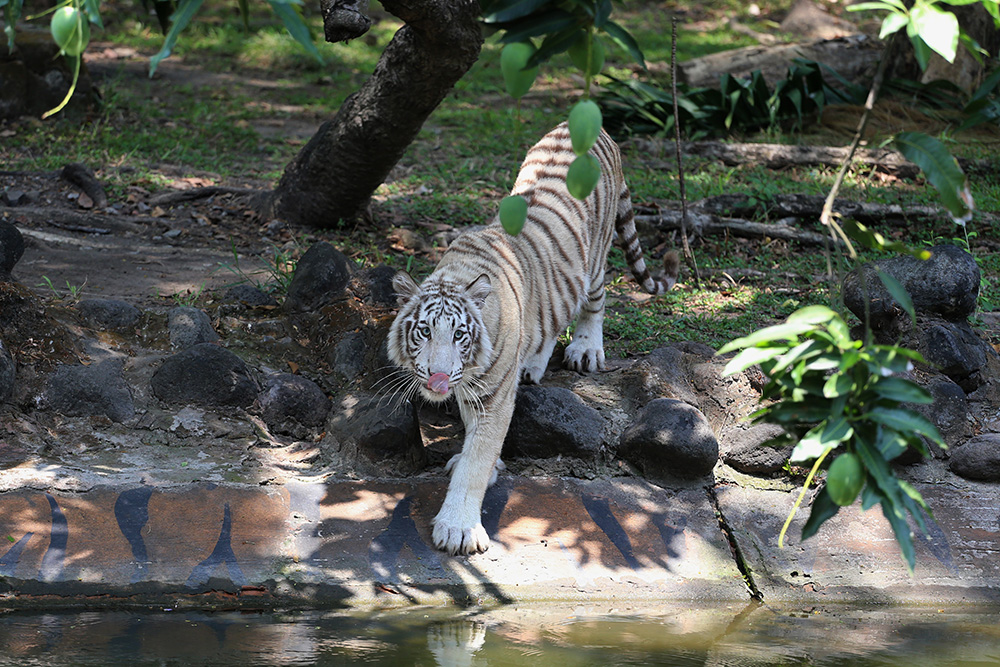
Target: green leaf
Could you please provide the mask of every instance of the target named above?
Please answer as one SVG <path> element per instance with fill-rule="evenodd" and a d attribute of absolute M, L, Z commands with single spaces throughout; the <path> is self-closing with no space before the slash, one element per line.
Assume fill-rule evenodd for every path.
<path fill-rule="evenodd" d="M 934 138 L 920 132 L 902 132 L 896 135 L 893 143 L 907 159 L 917 164 L 941 195 L 942 202 L 956 221 L 968 219 L 972 214 L 971 198 L 966 198 L 965 193 L 969 190 L 966 177 L 955 159 L 941 142 Z"/>
<path fill-rule="evenodd" d="M 854 432 L 853 428 L 843 415 L 838 415 L 821 423 L 809 431 L 797 444 L 789 458 L 790 462 L 797 463 L 807 461 L 818 458 L 852 436 Z"/>
<path fill-rule="evenodd" d="M 950 63 L 954 61 L 956 55 L 960 33 L 958 19 L 953 13 L 942 10 L 930 3 L 917 1 L 910 12 L 910 23 L 915 33 L 930 48 Z"/>
<path fill-rule="evenodd" d="M 775 375 L 780 373 L 794 364 L 811 359 L 822 354 L 824 350 L 824 346 L 815 340 L 810 339 L 796 346 L 778 359 L 776 364 L 769 370 L 770 374 Z M 804 365 L 798 374 L 802 374 L 805 370 Z M 801 382 L 801 375 L 796 381 L 796 383 Z"/>
<path fill-rule="evenodd" d="M 877 407 L 866 413 L 864 417 L 905 434 L 913 433 L 927 437 L 939 445 L 945 445 L 936 426 L 924 417 L 908 409 L 902 408 L 891 408 Z"/>
<path fill-rule="evenodd" d="M 23 0 L 3 0 L 0 5 L 4 7 L 4 12 L 5 26 L 4 30 L 7 38 L 8 50 L 12 53 L 15 49 L 15 45 L 16 25 L 22 14 Z"/>
<path fill-rule="evenodd" d="M 565 52 L 579 38 L 579 29 L 575 26 L 571 26 L 563 30 L 546 35 L 538 49 L 531 57 L 528 62 L 529 65 L 537 65 L 545 62 L 555 55 Z"/>
<path fill-rule="evenodd" d="M 886 428 L 879 428 L 876 443 L 876 448 L 885 460 L 892 461 L 904 453 L 908 447 L 909 442 L 908 439 L 895 430 Z"/>
<path fill-rule="evenodd" d="M 906 14 L 891 12 L 883 20 L 879 34 L 879 38 L 883 40 L 901 29 L 906 27 L 910 19 Z"/>
<path fill-rule="evenodd" d="M 637 63 L 644 69 L 646 69 L 646 65 L 642 51 L 635 39 L 631 34 L 615 22 L 608 20 L 601 28 L 611 39 L 628 53 L 633 59 Z"/>
<path fill-rule="evenodd" d="M 929 404 L 933 402 L 933 397 L 926 389 L 907 379 L 889 376 L 891 377 L 880 377 L 871 385 L 871 389 L 880 397 L 899 402 L 906 402 L 920 404 Z"/>
<path fill-rule="evenodd" d="M 718 353 L 723 354 L 739 349 L 755 346 L 759 344 L 786 340 L 791 341 L 796 340 L 799 335 L 813 329 L 814 325 L 807 322 L 792 323 L 787 322 L 782 324 L 771 326 L 756 331 L 747 336 L 732 341 L 723 346 Z"/>
<path fill-rule="evenodd" d="M 906 313 L 910 316 L 912 323 L 916 325 L 916 318 L 915 309 L 911 298 L 908 292 L 896 278 L 876 267 L 877 274 L 883 284 L 889 293 Z"/>
<path fill-rule="evenodd" d="M 802 528 L 801 539 L 805 540 L 814 535 L 822 524 L 837 514 L 841 507 L 832 501 L 825 487 L 815 497 L 812 503 L 810 515 Z"/>
<path fill-rule="evenodd" d="M 802 308 L 792 313 L 786 320 L 788 323 L 799 324 L 825 324 L 840 317 L 837 313 L 828 307 L 820 305 L 815 305 Z"/>
<path fill-rule="evenodd" d="M 522 19 L 502 26 L 504 34 L 500 41 L 505 44 L 525 41 L 531 38 L 556 32 L 579 25 L 577 17 L 563 10 L 553 10 L 547 12 Z"/>
<path fill-rule="evenodd" d="M 483 16 L 482 20 L 486 23 L 503 23 L 526 17 L 536 12 L 537 10 L 550 4 L 550 0 L 514 0 L 513 2 L 503 3 L 502 7 L 491 6 L 489 14 Z"/>
<path fill-rule="evenodd" d="M 171 54 L 179 35 L 190 22 L 202 5 L 203 0 L 182 0 L 171 16 L 171 25 L 160 51 L 150 58 L 150 68 L 149 77 L 153 77 L 160 62 Z"/>
<path fill-rule="evenodd" d="M 753 347 L 745 349 L 728 362 L 722 373 L 723 377 L 727 377 L 743 371 L 752 366 L 777 357 L 784 353 L 789 348 L 783 347 L 769 347 L 763 348 Z"/>
<path fill-rule="evenodd" d="M 285 2 L 278 0 L 268 0 L 269 5 L 282 22 L 289 33 L 320 65 L 324 64 L 324 60 L 314 42 L 308 27 L 298 9 Z"/>
<path fill-rule="evenodd" d="M 828 398 L 835 398 L 839 396 L 847 395 L 854 387 L 854 380 L 848 375 L 841 373 L 834 373 L 829 377 L 824 385 L 823 392 L 824 396 Z"/>
<path fill-rule="evenodd" d="M 888 0 L 885 2 L 864 2 L 848 6 L 846 11 L 887 11 L 894 12 L 898 10 L 904 12 L 908 11 L 905 5 L 900 0 Z"/>
<path fill-rule="evenodd" d="M 91 23 L 102 29 L 104 28 L 100 13 L 99 4 L 99 0 L 84 0 L 83 5 L 89 20 Z"/>

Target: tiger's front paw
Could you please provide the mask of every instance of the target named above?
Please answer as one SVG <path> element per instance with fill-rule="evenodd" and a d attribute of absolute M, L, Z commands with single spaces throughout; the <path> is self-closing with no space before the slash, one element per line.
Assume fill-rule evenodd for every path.
<path fill-rule="evenodd" d="M 471 555 L 484 552 L 489 548 L 490 539 L 481 523 L 476 521 L 475 525 L 464 525 L 460 522 L 454 522 L 443 516 L 444 511 L 435 518 L 432 536 L 435 547 L 452 555 Z"/>

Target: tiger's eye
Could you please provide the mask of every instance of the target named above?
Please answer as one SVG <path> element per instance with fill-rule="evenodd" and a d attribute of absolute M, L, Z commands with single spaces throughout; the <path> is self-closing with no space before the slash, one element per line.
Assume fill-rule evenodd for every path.
<path fill-rule="evenodd" d="M 461 341 L 464 337 L 465 335 L 465 331 L 460 329 L 455 331 L 454 337 L 454 341 L 457 342 Z"/>
<path fill-rule="evenodd" d="M 418 331 L 423 337 L 429 338 L 431 334 L 431 330 L 430 327 L 425 325 L 420 327 Z"/>

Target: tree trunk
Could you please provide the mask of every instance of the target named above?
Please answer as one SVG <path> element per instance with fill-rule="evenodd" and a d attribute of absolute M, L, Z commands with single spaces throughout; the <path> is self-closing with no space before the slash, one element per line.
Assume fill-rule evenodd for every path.
<path fill-rule="evenodd" d="M 425 120 L 477 60 L 484 39 L 478 21 L 480 10 L 477 0 L 382 0 L 383 8 L 407 24 L 399 29 L 383 53 L 375 70 L 359 91 L 348 97 L 334 118 L 324 124 L 288 166 L 274 191 L 264 196 L 257 206 L 263 216 L 315 227 L 331 227 L 357 216 L 421 129 Z M 363 32 L 364 23 L 354 1 L 326 0 L 322 4 L 326 35 L 341 38 L 359 35 L 350 26 L 332 25 L 346 17 Z"/>

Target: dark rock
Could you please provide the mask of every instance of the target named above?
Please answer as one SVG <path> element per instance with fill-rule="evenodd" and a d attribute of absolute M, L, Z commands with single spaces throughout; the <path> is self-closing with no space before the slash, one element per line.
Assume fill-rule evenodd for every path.
<path fill-rule="evenodd" d="M 303 377 L 291 374 L 275 374 L 266 378 L 264 390 L 257 399 L 261 409 L 261 416 L 268 425 L 275 426 L 281 424 L 290 418 L 305 426 L 320 426 L 326 419 L 331 407 L 330 400 L 318 385 Z"/>
<path fill-rule="evenodd" d="M 537 458 L 548 458 L 562 454 L 580 457 L 594 456 L 602 444 L 605 422 L 597 410 L 585 404 L 575 393 L 565 388 L 522 385 L 518 390 L 513 417 L 503 447 L 503 456 L 521 456 Z"/>
<path fill-rule="evenodd" d="M 1000 434 L 990 433 L 981 435 L 971 439 L 953 451 L 950 460 L 950 467 L 953 472 L 962 477 L 972 480 L 996 482 L 1000 480 Z"/>
<path fill-rule="evenodd" d="M 617 454 L 652 478 L 676 478 L 693 479 L 710 474 L 719 456 L 719 445 L 705 416 L 696 408 L 680 400 L 663 398 L 652 401 L 640 411 L 634 424 L 622 434 Z"/>
<path fill-rule="evenodd" d="M 784 430 L 779 425 L 764 423 L 744 428 L 730 429 L 721 439 L 720 446 L 725 453 L 723 459 L 726 464 L 741 472 L 754 475 L 771 475 L 782 471 L 794 447 L 794 443 L 775 446 L 767 442 L 784 434 Z"/>
<path fill-rule="evenodd" d="M 843 283 L 844 304 L 860 319 L 865 320 L 864 296 L 866 284 L 873 328 L 892 328 L 895 320 L 906 317 L 903 310 L 885 288 L 876 272 L 875 267 L 899 281 L 908 293 L 918 314 L 938 316 L 951 321 L 962 321 L 975 311 L 981 280 L 980 270 L 971 254 L 953 245 L 939 245 L 930 249 L 932 256 L 927 260 L 920 260 L 911 256 L 900 256 L 863 265 L 846 276 Z"/>
<path fill-rule="evenodd" d="M 351 277 L 350 259 L 327 242 L 319 242 L 310 247 L 298 262 L 290 284 L 284 306 L 288 312 L 299 312 L 316 310 L 341 296 Z"/>
<path fill-rule="evenodd" d="M 219 341 L 219 336 L 212 326 L 209 316 L 202 310 L 186 306 L 171 308 L 168 314 L 168 326 L 170 341 L 174 349 L 185 349 L 204 343 L 213 343 Z"/>
<path fill-rule="evenodd" d="M 925 386 L 933 398 L 933 404 L 906 404 L 902 407 L 914 410 L 932 422 L 938 429 L 945 443 L 950 447 L 954 447 L 968 438 L 971 434 L 971 427 L 969 421 L 969 407 L 966 394 L 961 387 L 947 377 L 935 376 Z M 944 453 L 935 445 L 931 445 L 931 452 L 940 457 Z"/>
<path fill-rule="evenodd" d="M 379 464 L 378 471 L 382 473 L 389 472 L 383 464 L 391 462 L 392 472 L 397 474 L 414 472 L 423 469 L 427 464 L 427 457 L 420 431 L 416 408 L 410 401 L 395 405 L 387 405 L 377 397 L 348 395 L 340 403 L 339 409 L 334 410 L 327 422 L 327 433 L 337 444 L 339 457 L 360 458 L 372 464 Z"/>
<path fill-rule="evenodd" d="M 278 307 L 278 302 L 270 295 L 250 284 L 244 283 L 229 288 L 223 295 L 223 299 L 228 302 L 234 303 L 238 303 L 250 308 L 257 308 Z"/>
<path fill-rule="evenodd" d="M 127 331 L 135 328 L 142 314 L 138 308 L 126 302 L 115 299 L 84 299 L 77 303 L 76 307 L 86 325 L 96 330 Z"/>
<path fill-rule="evenodd" d="M 349 381 L 353 381 L 363 372 L 367 347 L 365 337 L 362 332 L 349 332 L 334 346 L 332 357 L 332 370 Z"/>
<path fill-rule="evenodd" d="M 0 342 L 0 404 L 6 402 L 13 394 L 16 371 L 16 366 L 10 353 L 1 340 Z"/>
<path fill-rule="evenodd" d="M 0 202 L 8 206 L 17 206 L 26 205 L 31 202 L 31 195 L 21 190 L 13 189 L 6 189 L 0 193 Z"/>
<path fill-rule="evenodd" d="M 86 416 L 103 415 L 115 422 L 126 422 L 135 416 L 135 409 L 131 393 L 123 375 L 124 361 L 115 357 L 85 366 L 81 365 L 60 365 L 50 377 L 46 392 L 47 403 L 53 410 L 68 416 Z"/>
<path fill-rule="evenodd" d="M 680 399 L 696 407 L 699 403 L 699 398 L 689 378 L 689 373 L 692 363 L 688 356 L 679 346 L 672 345 L 656 349 L 634 364 L 623 375 L 622 392 L 637 403 L 644 405 L 655 399 L 666 397 Z"/>
<path fill-rule="evenodd" d="M 922 353 L 926 361 L 933 367 L 948 376 L 966 392 L 972 392 L 982 385 L 991 374 L 990 367 L 1000 365 L 1000 359 L 989 343 L 981 339 L 967 322 L 939 322 L 922 322 L 916 333 L 916 349 Z"/>
<path fill-rule="evenodd" d="M 397 303 L 395 291 L 392 285 L 392 280 L 398 270 L 386 265 L 380 265 L 364 272 L 361 277 L 366 285 L 369 299 L 372 305 L 391 307 L 396 307 Z"/>
<path fill-rule="evenodd" d="M 10 281 L 12 270 L 23 254 L 25 248 L 24 239 L 17 227 L 7 221 L 0 221 L 0 281 Z"/>
<path fill-rule="evenodd" d="M 260 393 L 260 388 L 246 363 L 232 352 L 211 343 L 201 343 L 167 358 L 151 378 L 151 385 L 154 395 L 162 400 L 173 403 L 186 403 L 207 406 L 249 407 Z"/>

